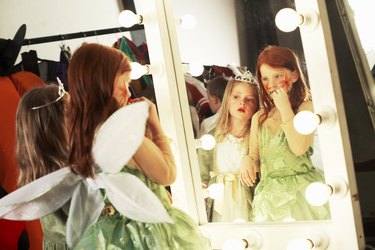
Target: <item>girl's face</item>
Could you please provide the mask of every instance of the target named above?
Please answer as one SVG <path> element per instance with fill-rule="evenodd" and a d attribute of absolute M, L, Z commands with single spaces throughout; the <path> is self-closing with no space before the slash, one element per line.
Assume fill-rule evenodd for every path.
<path fill-rule="evenodd" d="M 298 75 L 296 71 L 292 71 L 288 69 L 284 68 L 274 68 L 270 66 L 267 64 L 263 64 L 260 66 L 261 80 L 263 85 L 266 91 L 269 95 L 274 91 L 280 88 L 284 88 L 288 93 L 292 87 L 292 84 L 298 80 Z"/>
<path fill-rule="evenodd" d="M 229 97 L 229 112 L 231 116 L 236 119 L 249 121 L 257 109 L 258 105 L 258 101 L 256 88 L 248 83 L 242 82 L 238 82 L 233 88 L 231 93 Z"/>
<path fill-rule="evenodd" d="M 129 90 L 129 82 L 131 81 L 130 74 L 131 73 L 127 72 L 126 73 L 119 75 L 115 78 L 114 89 L 113 97 L 116 99 L 120 106 L 122 106 L 126 105 L 131 94 Z"/>

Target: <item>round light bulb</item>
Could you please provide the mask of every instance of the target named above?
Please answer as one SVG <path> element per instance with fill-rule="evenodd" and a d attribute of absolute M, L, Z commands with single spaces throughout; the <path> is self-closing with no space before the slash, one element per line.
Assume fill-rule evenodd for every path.
<path fill-rule="evenodd" d="M 230 238 L 226 240 L 225 240 L 222 247 L 222 250 L 241 250 L 245 249 L 246 245 L 246 243 L 243 239 L 235 238 Z"/>
<path fill-rule="evenodd" d="M 293 122 L 294 127 L 298 133 L 306 135 L 313 133 L 316 129 L 317 127 L 320 123 L 320 117 L 312 112 L 308 111 L 299 111 L 295 116 Z"/>
<path fill-rule="evenodd" d="M 303 239 L 294 239 L 290 241 L 287 246 L 287 250 L 306 250 L 313 249 L 314 246 L 311 240 Z"/>
<path fill-rule="evenodd" d="M 147 65 L 142 65 L 136 62 L 131 62 L 130 64 L 132 69 L 130 75 L 131 79 L 138 79 L 144 75 L 148 74 L 149 73 L 149 69 Z"/>
<path fill-rule="evenodd" d="M 300 25 L 304 22 L 304 17 L 298 13 L 293 9 L 289 8 L 285 8 L 283 9 L 282 9 L 276 14 L 275 19 L 276 26 L 282 31 L 285 32 L 290 32 L 294 30 Z"/>
<path fill-rule="evenodd" d="M 320 206 L 326 203 L 333 192 L 332 187 L 323 183 L 317 182 L 313 182 L 315 183 L 312 183 L 308 186 L 307 187 L 305 191 L 305 197 L 306 199 L 311 205 L 316 206 Z"/>
<path fill-rule="evenodd" d="M 137 15 L 133 12 L 129 10 L 125 10 L 121 12 L 118 17 L 118 20 L 121 26 L 128 28 L 129 28 L 135 25 L 135 24 L 139 24 L 142 23 L 142 16 L 138 15 Z"/>
<path fill-rule="evenodd" d="M 189 74 L 196 77 L 201 75 L 203 73 L 204 69 L 203 65 L 199 63 L 193 62 L 191 63 L 189 63 L 189 71 L 188 69 Z"/>
<path fill-rule="evenodd" d="M 193 29 L 196 25 L 197 23 L 195 17 L 191 15 L 184 15 L 180 17 L 180 21 L 179 24 L 182 28 L 187 29 Z"/>
<path fill-rule="evenodd" d="M 204 134 L 200 139 L 201 143 L 201 148 L 205 150 L 210 150 L 214 148 L 216 144 L 216 140 L 215 139 L 212 135 L 208 134 Z"/>
<path fill-rule="evenodd" d="M 209 185 L 207 189 L 208 193 L 208 197 L 210 197 L 212 199 L 216 199 L 223 196 L 224 190 L 224 185 L 221 183 L 214 183 L 210 185 Z"/>

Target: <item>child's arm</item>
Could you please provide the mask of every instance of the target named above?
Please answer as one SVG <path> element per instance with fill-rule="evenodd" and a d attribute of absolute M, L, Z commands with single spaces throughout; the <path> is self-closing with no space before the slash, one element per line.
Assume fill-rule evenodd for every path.
<path fill-rule="evenodd" d="M 240 179 L 242 184 L 249 186 L 254 186 L 257 180 L 256 172 L 259 172 L 259 145 L 258 141 L 259 141 L 258 137 L 259 127 L 259 117 L 261 112 L 257 112 L 257 113 L 253 115 L 251 123 L 250 133 L 249 146 L 249 154 L 243 157 L 241 162 Z"/>

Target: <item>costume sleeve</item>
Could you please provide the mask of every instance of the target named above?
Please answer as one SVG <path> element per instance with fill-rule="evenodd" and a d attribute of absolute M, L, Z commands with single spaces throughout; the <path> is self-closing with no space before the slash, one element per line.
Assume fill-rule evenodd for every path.
<path fill-rule="evenodd" d="M 288 142 L 289 148 L 294 154 L 298 156 L 304 154 L 312 144 L 313 140 L 314 134 L 305 135 L 298 133 L 295 129 L 293 123 L 293 121 L 294 115 L 293 118 L 286 122 L 282 124 L 281 125 L 281 129 L 282 128 L 286 136 Z M 306 101 L 302 103 L 298 109 L 298 113 L 300 111 L 306 110 L 313 111 L 313 107 L 311 102 L 310 101 Z"/>
<path fill-rule="evenodd" d="M 208 185 L 210 178 L 209 172 L 212 171 L 213 157 L 213 149 L 211 150 L 207 150 L 199 149 L 197 150 L 199 163 L 201 178 L 201 182 L 204 184 Z"/>

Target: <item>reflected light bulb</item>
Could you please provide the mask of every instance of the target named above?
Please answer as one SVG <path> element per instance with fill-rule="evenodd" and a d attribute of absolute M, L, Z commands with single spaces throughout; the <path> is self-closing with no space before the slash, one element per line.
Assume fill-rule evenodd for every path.
<path fill-rule="evenodd" d="M 210 197 L 212 199 L 216 199 L 223 196 L 224 190 L 224 185 L 221 183 L 214 183 L 210 185 L 209 185 L 207 189 L 208 193 L 208 197 Z"/>
<path fill-rule="evenodd" d="M 275 19 L 276 26 L 282 31 L 285 32 L 290 32 L 295 30 L 296 28 L 304 23 L 304 16 L 298 13 L 293 9 L 289 8 L 285 8 L 283 9 L 282 9 L 276 14 Z"/>
<path fill-rule="evenodd" d="M 317 182 L 313 182 L 315 183 L 312 183 L 306 188 L 305 193 L 305 197 L 306 199 L 311 205 L 316 206 L 321 206 L 327 202 L 330 197 L 333 193 L 333 189 L 332 186 L 323 183 Z"/>
<path fill-rule="evenodd" d="M 188 64 L 184 63 L 182 65 L 183 71 L 184 73 L 188 73 L 192 76 L 196 77 L 200 76 L 203 72 L 204 70 L 204 66 L 202 64 L 194 62 Z"/>
<path fill-rule="evenodd" d="M 134 79 L 138 79 L 144 75 L 150 74 L 149 73 L 149 66 L 147 65 L 142 65 L 136 62 L 131 62 L 130 64 L 132 69 L 130 75 L 131 79 L 136 80 Z"/>
<path fill-rule="evenodd" d="M 313 133 L 321 122 L 321 118 L 320 116 L 309 111 L 299 111 L 295 116 L 293 122 L 294 127 L 298 133 L 306 135 Z"/>
<path fill-rule="evenodd" d="M 306 250 L 313 249 L 314 247 L 314 245 L 312 241 L 308 239 L 294 239 L 290 241 L 287 246 L 287 250 Z"/>
<path fill-rule="evenodd" d="M 118 20 L 121 26 L 128 28 L 129 28 L 135 25 L 136 24 L 141 24 L 143 20 L 143 18 L 141 15 L 137 15 L 133 12 L 129 10 L 125 10 L 121 12 L 118 17 Z"/>
<path fill-rule="evenodd" d="M 184 28 L 185 29 L 193 29 L 196 25 L 197 23 L 195 17 L 191 15 L 184 15 L 179 18 L 179 23 L 180 27 Z"/>

